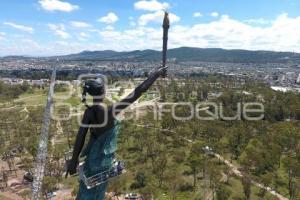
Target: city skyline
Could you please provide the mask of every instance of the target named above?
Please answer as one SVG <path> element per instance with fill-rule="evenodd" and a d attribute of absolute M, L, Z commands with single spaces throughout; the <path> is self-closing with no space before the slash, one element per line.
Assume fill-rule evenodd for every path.
<path fill-rule="evenodd" d="M 202 0 L 193 0 L 185 1 L 181 0 L 169 1 L 144 0 L 140 1 L 127 0 L 120 3 L 120 0 L 105 1 L 95 0 L 86 1 L 78 0 L 33 0 L 21 1 L 14 0 L 3 3 L 0 15 L 0 56 L 16 55 L 48 56 L 75 53 L 85 50 L 104 50 L 108 49 L 117 51 L 150 49 L 161 50 L 161 20 L 163 16 L 163 10 L 169 10 L 172 25 L 170 31 L 170 48 L 185 46 L 204 48 L 214 48 L 260 50 L 291 51 L 300 52 L 300 16 L 297 12 L 297 8 L 300 8 L 300 3 L 295 0 L 266 0 L 262 1 L 256 0 L 252 1 L 246 0 L 242 1 L 214 0 L 209 2 Z"/>

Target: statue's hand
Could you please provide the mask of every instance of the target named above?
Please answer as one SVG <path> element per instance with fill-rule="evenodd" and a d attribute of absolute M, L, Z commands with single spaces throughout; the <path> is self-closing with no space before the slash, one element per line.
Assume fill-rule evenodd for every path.
<path fill-rule="evenodd" d="M 69 173 L 71 175 L 76 174 L 77 170 L 78 160 L 74 160 L 72 159 L 68 161 L 67 162 L 67 170 L 65 178 L 66 176 L 66 179 Z"/>
<path fill-rule="evenodd" d="M 167 68 L 169 67 L 165 66 L 167 67 L 160 67 L 158 70 L 159 75 L 162 77 L 166 77 L 167 75 Z"/>

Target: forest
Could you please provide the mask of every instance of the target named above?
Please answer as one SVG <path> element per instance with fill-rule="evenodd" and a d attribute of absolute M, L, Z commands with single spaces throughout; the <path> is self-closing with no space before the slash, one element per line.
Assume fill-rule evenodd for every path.
<path fill-rule="evenodd" d="M 158 104 L 166 102 L 170 103 L 189 102 L 195 105 L 200 102 L 213 102 L 223 106 L 224 116 L 233 116 L 237 114 L 238 103 L 259 102 L 264 105 L 264 119 L 257 121 L 248 121 L 242 117 L 238 120 L 200 120 L 196 118 L 188 120 L 175 120 L 170 113 L 164 113 L 161 120 L 154 119 L 152 107 L 146 107 L 142 115 L 137 118 L 122 121 L 121 130 L 118 143 L 117 157 L 125 161 L 127 172 L 119 177 L 112 180 L 109 185 L 109 192 L 116 196 L 132 192 L 138 193 L 145 199 L 198 199 L 215 199 L 219 200 L 236 199 L 278 199 L 267 190 L 268 187 L 289 199 L 296 200 L 300 198 L 300 95 L 290 92 L 284 93 L 271 90 L 267 85 L 250 81 L 240 82 L 236 79 L 225 77 L 208 76 L 200 78 L 179 78 L 158 81 L 150 91 L 159 90 L 161 95 Z M 26 102 L 18 102 L 18 106 L 10 110 L 1 111 L 0 118 L 1 123 L 0 148 L 2 159 L 10 162 L 11 174 L 31 172 L 33 168 L 42 121 L 43 106 L 35 105 L 30 105 Z M 50 131 L 48 162 L 43 187 L 44 193 L 61 190 L 70 189 L 75 196 L 78 186 L 77 176 L 64 179 L 64 165 L 67 154 L 72 148 L 78 129 L 77 118 L 72 116 L 71 120 L 63 121 L 52 120 Z M 1 97 L 17 98 L 22 92 L 27 93 L 34 89 L 34 94 L 47 94 L 46 88 L 20 88 L 20 92 L 10 94 L 10 88 L 1 82 L 0 87 Z M 185 106 L 177 106 L 175 115 L 182 116 L 188 116 L 190 111 Z M 56 107 L 56 112 L 60 115 L 68 115 L 68 109 Z M 19 194 L 25 199 L 30 198 L 30 190 L 24 190 Z M 81 100 L 74 97 L 70 102 L 74 105 L 79 105 Z M 204 116 L 209 111 L 213 111 L 214 107 L 210 107 L 206 110 L 200 110 Z M 124 113 L 125 118 L 133 113 L 128 112 Z M 259 183 L 263 187 L 258 187 L 255 183 Z M 242 173 L 238 176 L 235 170 Z M 231 168 L 228 162 L 236 168 Z M 17 103 L 12 102 L 12 106 Z"/>

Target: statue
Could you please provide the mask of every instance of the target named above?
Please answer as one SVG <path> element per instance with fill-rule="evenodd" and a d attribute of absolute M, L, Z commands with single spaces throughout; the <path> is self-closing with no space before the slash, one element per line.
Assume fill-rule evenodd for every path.
<path fill-rule="evenodd" d="M 152 84 L 160 77 L 165 77 L 167 67 L 165 67 L 166 59 L 166 46 L 167 34 L 164 33 L 163 64 L 163 65 L 154 72 L 131 93 L 125 98 L 119 102 L 108 107 L 103 104 L 103 100 L 105 96 L 105 84 L 103 79 L 92 79 L 85 81 L 83 88 L 83 102 L 86 103 L 86 92 L 93 97 L 93 106 L 88 106 L 84 113 L 81 125 L 78 132 L 74 147 L 72 158 L 68 163 L 66 177 L 68 174 L 72 175 L 76 173 L 76 169 L 78 165 L 78 158 L 81 153 L 81 156 L 86 156 L 84 164 L 80 168 L 84 173 L 84 177 L 80 177 L 80 185 L 76 200 L 103 200 L 105 196 L 105 192 L 107 187 L 107 177 L 117 175 L 120 167 L 122 171 L 122 167 L 120 164 L 114 165 L 116 147 L 118 131 L 120 123 L 115 117 L 123 110 L 139 98 L 143 93 L 147 91 Z M 83 152 L 81 152 L 83 147 L 85 138 L 89 128 L 91 135 L 87 145 Z M 99 174 L 102 181 L 100 184 L 94 184 L 93 180 L 94 177 L 99 178 Z M 167 12 L 163 23 L 169 23 Z M 165 33 L 165 28 L 170 28 L 164 24 L 164 32 Z M 96 124 L 101 126 L 92 126 Z"/>
<path fill-rule="evenodd" d="M 89 129 L 91 134 L 90 139 L 85 149 L 81 155 L 86 157 L 83 169 L 86 173 L 86 175 L 91 176 L 110 169 L 115 158 L 116 140 L 120 123 L 120 122 L 114 118 L 124 109 L 139 98 L 155 81 L 159 76 L 165 76 L 165 71 L 166 67 L 161 67 L 152 74 L 131 93 L 124 99 L 107 108 L 103 104 L 103 98 L 93 98 L 93 106 L 88 106 L 84 113 L 82 121 L 82 125 L 95 124 L 100 124 L 104 125 L 90 128 L 85 126 L 80 126 L 77 136 L 73 152 L 73 156 L 68 165 L 67 173 L 71 175 L 75 174 L 78 163 L 78 158 L 83 147 L 86 135 Z M 104 199 L 105 190 L 108 182 L 100 184 L 100 185 L 89 190 L 86 186 L 83 181 L 80 181 L 80 187 L 77 198 L 79 200 L 87 199 L 90 200 L 95 199 L 100 200 Z M 102 79 L 90 79 L 84 83 L 83 101 L 85 102 L 85 93 L 87 93 L 94 97 L 95 96 L 104 96 L 105 91 Z"/>

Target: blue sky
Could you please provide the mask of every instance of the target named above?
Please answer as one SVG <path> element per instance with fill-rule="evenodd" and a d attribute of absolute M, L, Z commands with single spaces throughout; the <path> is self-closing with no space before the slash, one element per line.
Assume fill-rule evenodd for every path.
<path fill-rule="evenodd" d="M 163 10 L 166 9 L 170 12 L 172 25 L 170 31 L 170 47 L 189 46 L 207 48 L 213 47 L 231 49 L 291 51 L 300 52 L 300 0 L 171 0 L 50 0 L 10 0 L 1 2 L 0 15 L 0 56 L 7 55 L 34 55 L 38 56 L 49 55 L 56 55 L 80 52 L 84 50 L 98 50 L 111 49 L 121 51 L 139 49 L 161 49 L 161 25 Z"/>

